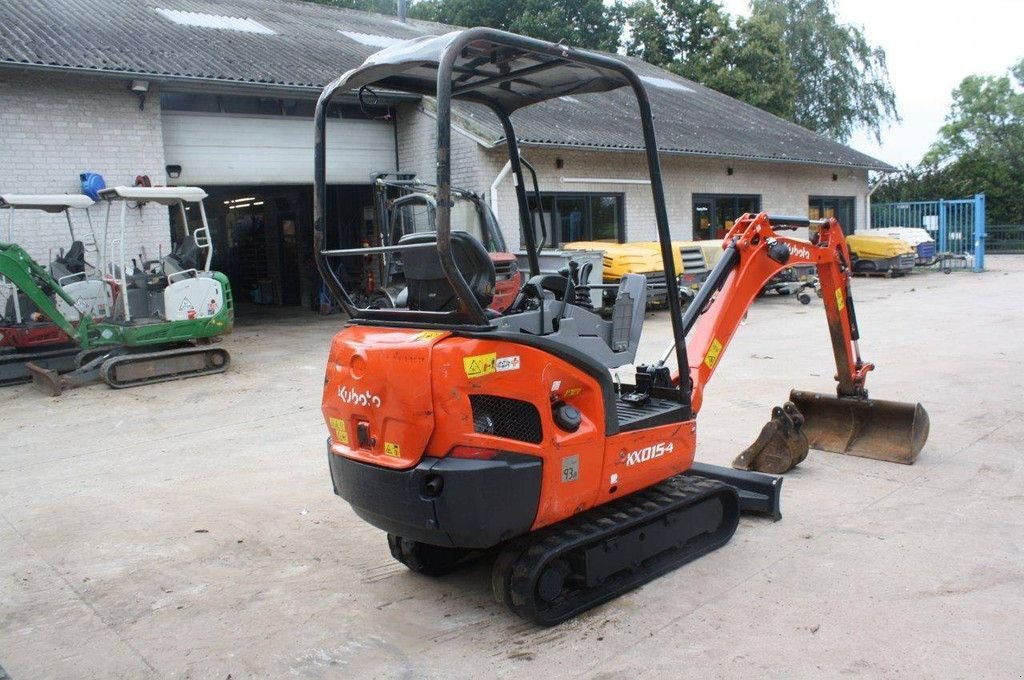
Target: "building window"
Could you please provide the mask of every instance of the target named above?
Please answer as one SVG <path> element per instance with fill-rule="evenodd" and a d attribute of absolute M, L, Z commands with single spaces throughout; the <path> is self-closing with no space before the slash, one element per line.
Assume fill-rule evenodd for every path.
<path fill-rule="evenodd" d="M 756 213 L 760 211 L 761 199 L 760 195 L 694 194 L 692 198 L 693 204 L 693 239 L 698 240 L 721 239 L 732 227 L 736 219 L 746 213 Z"/>
<path fill-rule="evenodd" d="M 543 245 L 554 246 L 576 241 L 598 241 L 625 242 L 624 194 L 541 193 L 541 206 L 548 235 Z M 541 242 L 540 222 L 534 197 L 530 196 L 529 201 L 537 231 L 537 242 Z"/>
<path fill-rule="evenodd" d="M 219 97 L 213 94 L 162 92 L 160 96 L 162 110 L 167 111 L 219 112 L 220 112 L 220 104 Z"/>
<path fill-rule="evenodd" d="M 808 213 L 809 219 L 825 219 L 833 217 L 837 218 L 846 233 L 854 233 L 854 215 L 855 197 L 810 196 Z"/>

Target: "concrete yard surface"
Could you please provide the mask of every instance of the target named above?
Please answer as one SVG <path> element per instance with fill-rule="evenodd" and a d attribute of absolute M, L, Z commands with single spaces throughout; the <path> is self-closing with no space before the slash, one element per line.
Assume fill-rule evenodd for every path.
<path fill-rule="evenodd" d="M 857 279 L 854 284 L 864 357 L 878 366 L 867 382 L 873 397 L 923 403 L 931 416 L 931 438 L 913 467 L 813 451 L 784 481 L 782 522 L 745 517 L 729 545 L 561 626 L 543 630 L 518 619 L 492 600 L 488 563 L 437 580 L 412 574 L 390 557 L 383 533 L 363 523 L 330 489 L 320 405 L 326 350 L 340 320 L 302 313 L 242 322 L 225 342 L 234 359 L 225 375 L 123 390 L 93 385 L 50 399 L 23 385 L 0 392 L 0 664 L 14 680 L 57 678 L 639 678 L 827 677 L 1020 678 L 1024 672 L 1024 465 L 1019 447 L 1024 437 L 1024 256 L 989 257 L 987 273 L 918 273 L 903 279 Z M 699 421 L 699 460 L 725 465 L 752 440 L 791 387 L 832 392 L 834 367 L 820 299 L 807 306 L 772 294 L 754 305 L 709 386 Z M 640 358 L 656 356 L 669 334 L 667 314 L 650 313 Z"/>

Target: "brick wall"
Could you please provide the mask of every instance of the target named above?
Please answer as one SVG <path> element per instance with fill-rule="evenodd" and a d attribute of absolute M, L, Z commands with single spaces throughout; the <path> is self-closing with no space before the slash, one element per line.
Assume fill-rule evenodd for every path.
<path fill-rule="evenodd" d="M 86 171 L 102 173 L 108 186 L 122 184 L 131 185 L 136 175 L 148 174 L 156 185 L 165 183 L 164 159 L 158 88 L 152 85 L 142 112 L 137 95 L 128 91 L 128 80 L 43 74 L 4 69 L 0 71 L 0 193 L 80 193 L 79 173 Z M 23 212 L 16 216 L 14 239 L 43 264 L 56 249 L 69 247 L 69 237 L 64 216 Z M 144 245 L 148 257 L 155 258 L 160 249 L 166 255 L 170 247 L 168 209 L 153 204 L 128 211 L 126 256 L 136 256 Z M 106 210 L 99 204 L 89 210 L 98 234 L 102 232 Z M 89 230 L 84 216 L 75 210 L 76 236 L 82 237 Z M 115 209 L 108 241 L 120 227 Z M 6 220 L 0 230 L 6 238 Z"/>
<path fill-rule="evenodd" d="M 398 110 L 398 149 L 399 167 L 402 172 L 414 172 L 420 180 L 431 183 L 436 182 L 436 122 L 432 100 L 425 100 L 421 103 L 401 105 Z M 453 128 L 451 139 L 452 147 L 451 162 L 453 187 L 481 192 L 493 181 L 494 173 L 488 173 L 489 167 L 485 165 L 486 158 L 483 153 L 483 149 L 478 142 Z"/>

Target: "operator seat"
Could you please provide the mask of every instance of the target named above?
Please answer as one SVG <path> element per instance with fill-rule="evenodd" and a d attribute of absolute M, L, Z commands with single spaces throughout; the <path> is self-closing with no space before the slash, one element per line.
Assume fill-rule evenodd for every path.
<path fill-rule="evenodd" d="M 84 272 L 86 266 L 84 245 L 82 241 L 75 240 L 64 254 L 54 259 L 51 269 L 55 278 L 59 278 L 73 274 L 79 274 Z"/>
<path fill-rule="evenodd" d="M 171 253 L 162 260 L 161 264 L 165 275 L 187 270 L 192 269 L 199 270 L 200 249 L 192 236 L 186 236 L 183 240 L 176 244 Z"/>
<path fill-rule="evenodd" d="M 409 309 L 434 312 L 457 310 L 458 302 L 454 289 L 445 276 L 438 251 L 432 248 L 418 248 L 401 252 L 405 280 L 407 285 Z M 477 239 L 465 232 L 454 230 L 451 234 L 451 249 L 456 266 L 465 279 L 475 298 L 485 310 L 492 300 L 496 277 L 494 264 L 484 247 Z M 405 235 L 399 240 L 398 246 L 436 243 L 436 232 L 422 232 Z"/>

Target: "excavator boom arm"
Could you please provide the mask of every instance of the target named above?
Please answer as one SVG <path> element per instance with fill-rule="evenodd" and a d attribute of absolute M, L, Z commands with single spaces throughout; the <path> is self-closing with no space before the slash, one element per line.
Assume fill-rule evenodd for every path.
<path fill-rule="evenodd" d="M 79 330 L 65 317 L 61 314 L 45 289 L 48 288 L 70 305 L 75 306 L 75 301 L 44 268 L 35 261 L 19 245 L 0 242 L 0 274 L 31 300 L 42 314 L 59 326 L 69 337 L 79 338 L 79 331 L 85 332 L 88 325 L 87 316 L 83 315 Z"/>
<path fill-rule="evenodd" d="M 838 396 L 864 397 L 866 373 L 874 367 L 860 359 L 857 344 L 859 336 L 850 289 L 850 256 L 840 225 L 835 219 L 820 222 L 818 239 L 814 242 L 780 235 L 775 231 L 811 225 L 808 219 L 774 217 L 762 213 L 757 215 L 745 215 L 738 220 L 723 241 L 726 252 L 689 308 L 684 319 L 684 327 L 688 332 L 689 377 L 692 383 L 693 412 L 699 411 L 704 388 L 711 378 L 732 338 L 750 306 L 770 280 L 784 268 L 804 264 L 814 265 L 817 269 L 837 370 Z"/>

